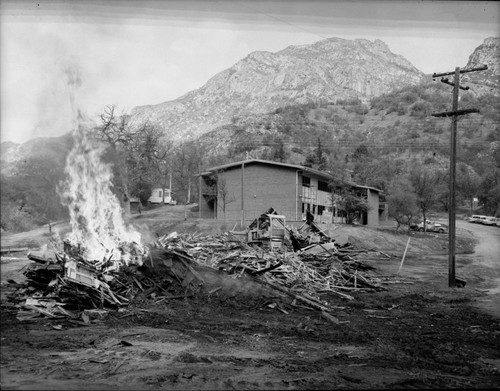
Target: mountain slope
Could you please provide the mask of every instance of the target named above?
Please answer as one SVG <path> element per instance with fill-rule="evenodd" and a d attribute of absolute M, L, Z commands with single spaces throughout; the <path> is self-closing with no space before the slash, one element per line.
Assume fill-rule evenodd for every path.
<path fill-rule="evenodd" d="M 391 52 L 385 43 L 379 40 L 372 42 L 364 39 L 350 40 L 331 38 L 310 45 L 292 46 L 276 53 L 265 52 L 261 51 L 252 53 L 230 68 L 219 73 L 212 78 L 201 88 L 188 93 L 178 99 L 156 105 L 136 107 L 131 112 L 133 123 L 141 123 L 148 120 L 163 129 L 174 139 L 189 137 L 195 138 L 218 126 L 230 123 L 231 119 L 249 114 L 265 113 L 286 105 L 314 102 L 335 102 L 340 99 L 348 99 L 359 98 L 365 101 L 396 88 L 417 83 L 425 76 L 404 58 Z"/>
<path fill-rule="evenodd" d="M 1 143 L 1 173 L 10 176 L 15 175 L 26 161 L 33 160 L 47 161 L 51 163 L 53 167 L 64 168 L 66 157 L 73 144 L 72 134 L 68 133 L 62 136 L 53 138 L 49 137 L 43 137 L 30 140 L 28 142 L 20 144 L 9 142 Z"/>
<path fill-rule="evenodd" d="M 367 169 L 371 166 L 373 170 L 367 173 L 360 169 L 356 182 L 384 189 L 394 173 L 387 168 L 387 174 L 376 176 L 375 172 L 382 169 L 384 159 L 392 158 L 406 163 L 410 157 L 425 162 L 439 162 L 440 169 L 446 169 L 449 161 L 449 140 L 450 120 L 446 118 L 437 118 L 430 116 L 434 112 L 447 111 L 451 104 L 450 87 L 438 82 L 428 81 L 373 98 L 368 106 L 357 100 L 340 101 L 323 105 L 309 104 L 283 107 L 270 113 L 242 118 L 230 125 L 223 126 L 205 134 L 196 141 L 206 149 L 205 158 L 217 165 L 250 157 L 302 164 L 315 155 L 319 144 L 325 156 L 337 158 L 360 156 L 360 165 Z M 463 116 L 458 124 L 458 161 L 469 164 L 481 176 L 495 165 L 495 156 L 500 150 L 500 133 L 497 128 L 500 117 L 500 103 L 491 94 L 475 97 L 472 93 L 463 91 L 461 95 L 460 108 L 481 107 L 480 113 Z"/>
<path fill-rule="evenodd" d="M 490 93 L 496 96 L 500 96 L 500 38 L 490 38 L 485 39 L 482 45 L 476 48 L 474 52 L 470 56 L 467 64 L 465 68 L 475 68 L 484 65 L 489 66 L 487 70 L 464 74 L 463 80 L 476 95 L 481 95 L 486 93 Z"/>

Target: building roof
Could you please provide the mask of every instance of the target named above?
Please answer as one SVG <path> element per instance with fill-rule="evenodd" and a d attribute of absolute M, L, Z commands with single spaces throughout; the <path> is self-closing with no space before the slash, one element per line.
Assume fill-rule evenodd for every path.
<path fill-rule="evenodd" d="M 374 187 L 362 185 L 354 184 L 356 187 L 361 188 L 368 189 L 376 191 L 380 193 L 382 193 L 384 192 L 380 189 Z"/>
<path fill-rule="evenodd" d="M 241 167 L 242 165 L 259 164 L 273 166 L 278 166 L 298 170 L 312 174 L 325 179 L 329 181 L 332 177 L 330 173 L 299 165 L 271 161 L 267 160 L 259 159 L 249 159 L 241 161 L 235 162 L 209 168 L 204 172 L 197 175 L 200 176 L 204 176 L 212 174 L 218 171 Z M 358 188 L 368 189 L 376 191 L 381 193 L 382 190 L 373 187 L 361 185 L 356 184 L 351 182 L 350 184 Z"/>
<path fill-rule="evenodd" d="M 227 164 L 209 168 L 207 171 L 198 175 L 208 175 L 214 172 L 227 169 L 234 168 L 244 165 L 256 164 L 260 164 L 274 166 L 279 166 L 293 169 L 298 170 L 310 172 L 323 177 L 330 177 L 327 173 L 320 171 L 307 167 L 293 164 L 283 163 L 266 160 L 260 159 L 250 159 L 246 160 Z"/>

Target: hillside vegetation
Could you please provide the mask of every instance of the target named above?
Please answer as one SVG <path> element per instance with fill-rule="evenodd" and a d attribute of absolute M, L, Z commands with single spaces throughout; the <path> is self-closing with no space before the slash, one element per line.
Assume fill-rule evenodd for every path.
<path fill-rule="evenodd" d="M 158 136 L 163 130 L 150 124 L 142 133 L 134 133 L 138 139 L 129 150 L 121 150 L 121 159 L 116 152 L 106 154 L 107 161 L 115 164 L 115 168 L 133 160 L 134 166 L 129 168 L 127 179 L 130 193 L 147 199 L 148 189 L 155 187 L 172 173 L 174 198 L 181 202 L 197 199 L 196 181 L 189 178 L 209 166 L 250 158 L 258 158 L 305 165 L 332 172 L 332 176 L 379 188 L 388 196 L 398 194 L 408 200 L 408 194 L 414 194 L 416 208 L 404 212 L 413 216 L 424 213 L 429 209 L 447 210 L 447 179 L 449 164 L 450 119 L 432 117 L 432 113 L 451 110 L 451 87 L 435 81 L 423 83 L 376 97 L 367 103 L 354 99 L 325 104 L 309 104 L 285 106 L 263 115 L 233 117 L 230 123 L 187 143 L 174 145 Z M 457 187 L 459 198 L 472 208 L 472 197 L 478 197 L 483 211 L 488 214 L 499 213 L 500 195 L 500 102 L 492 95 L 474 96 L 473 92 L 461 90 L 459 108 L 478 108 L 482 112 L 459 117 L 457 141 Z M 2 229 L 12 231 L 19 231 L 63 217 L 64 213 L 54 188 L 64 175 L 64 160 L 71 143 L 56 142 L 57 149 L 46 145 L 39 150 L 49 150 L 44 154 L 34 150 L 16 166 L 15 175 L 2 169 Z M 139 165 L 145 155 L 150 159 L 158 155 L 159 150 L 163 151 L 164 160 L 156 164 Z M 115 190 L 121 189 L 124 173 L 115 173 Z M 424 200 L 430 189 L 420 188 L 425 179 L 430 181 L 432 200 Z M 172 158 L 172 164 L 168 166 L 168 158 Z"/>
<path fill-rule="evenodd" d="M 317 105 L 312 104 L 284 107 L 264 116 L 240 118 L 234 118 L 231 125 L 217 129 L 201 139 L 208 151 L 215 151 L 211 158 L 220 160 L 223 155 L 227 161 L 243 159 L 247 156 L 307 165 L 333 171 L 339 166 L 351 173 L 351 179 L 360 184 L 374 186 L 386 191 L 394 178 L 408 174 L 416 164 L 433 171 L 447 172 L 449 165 L 451 119 L 434 117 L 430 114 L 451 110 L 451 88 L 438 82 L 428 82 L 373 98 L 369 104 L 363 104 L 360 100 L 339 101 L 335 104 Z M 471 92 L 461 92 L 459 108 L 479 108 L 481 112 L 460 117 L 458 125 L 457 144 L 457 160 L 460 171 L 484 183 L 483 193 L 487 193 L 499 184 L 498 171 L 500 164 L 500 134 L 499 130 L 500 102 L 492 94 L 475 98 Z M 497 209 L 493 204 L 488 211 L 493 212 Z"/>

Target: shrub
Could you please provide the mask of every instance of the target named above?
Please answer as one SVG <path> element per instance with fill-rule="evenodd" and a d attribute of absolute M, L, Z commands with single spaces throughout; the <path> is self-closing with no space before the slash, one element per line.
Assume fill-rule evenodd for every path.
<path fill-rule="evenodd" d="M 428 102 L 421 100 L 420 100 L 416 102 L 410 107 L 410 115 L 416 117 L 424 117 L 430 115 L 432 110 L 432 105 Z"/>
<path fill-rule="evenodd" d="M 1 213 L 1 226 L 5 231 L 16 232 L 28 231 L 36 227 L 35 219 L 30 213 L 14 203 L 9 202 L 2 204 Z"/>
<path fill-rule="evenodd" d="M 393 102 L 386 111 L 386 114 L 391 114 L 389 113 L 395 112 L 400 116 L 405 115 L 407 111 L 407 108 L 400 102 Z"/>
<path fill-rule="evenodd" d="M 418 95 L 415 93 L 411 91 L 409 91 L 404 94 L 401 100 L 403 102 L 408 105 L 409 105 L 417 101 L 418 99 Z"/>

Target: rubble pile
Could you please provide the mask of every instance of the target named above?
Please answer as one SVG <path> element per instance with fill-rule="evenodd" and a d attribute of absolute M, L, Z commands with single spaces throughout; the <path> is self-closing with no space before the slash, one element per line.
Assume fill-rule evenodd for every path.
<path fill-rule="evenodd" d="M 117 309 L 142 300 L 152 300 L 155 304 L 196 294 L 207 294 L 226 289 L 238 292 L 238 287 L 245 285 L 245 291 L 265 292 L 277 298 L 290 297 L 325 313 L 328 309 L 318 296 L 323 293 L 332 293 L 346 299 L 354 298 L 345 292 L 362 289 L 382 289 L 377 280 L 370 273 L 373 268 L 354 259 L 351 245 L 338 246 L 330 239 L 313 240 L 302 238 L 303 243 L 315 242 L 296 251 L 288 251 L 286 246 L 276 250 L 269 250 L 242 242 L 229 232 L 213 236 L 204 236 L 197 234 L 178 234 L 174 232 L 158 238 L 139 262 L 123 263 L 119 268 L 114 261 L 87 262 L 79 255 L 78 249 L 65 247 L 63 252 L 56 252 L 56 260 L 29 256 L 34 261 L 25 272 L 27 279 L 26 284 L 16 284 L 17 290 L 10 298 L 17 304 L 19 320 L 27 320 L 41 315 L 53 318 L 64 317 L 89 319 L 81 315 L 83 310 Z M 140 256 L 134 253 L 132 257 L 137 260 Z M 318 235 L 313 232 L 308 235 Z"/>
<path fill-rule="evenodd" d="M 377 282 L 375 278 L 367 273 L 374 268 L 356 260 L 348 253 L 350 246 L 337 247 L 334 242 L 313 244 L 306 247 L 298 252 L 278 251 L 267 251 L 261 248 L 249 246 L 235 238 L 228 232 L 219 235 L 203 237 L 192 235 L 166 235 L 157 240 L 156 245 L 170 250 L 175 249 L 184 250 L 195 261 L 237 277 L 245 274 L 257 277 L 261 280 L 275 286 L 280 286 L 300 294 L 305 293 L 310 296 L 317 297 L 319 293 L 333 293 L 347 299 L 353 299 L 350 295 L 340 292 L 355 289 L 371 289 L 378 290 L 383 289 Z"/>
<path fill-rule="evenodd" d="M 18 319 L 25 320 L 36 317 L 41 314 L 53 318 L 64 316 L 79 318 L 81 310 L 90 309 L 116 309 L 127 306 L 134 300 L 145 298 L 160 302 L 166 299 L 184 298 L 200 287 L 199 281 L 190 278 L 188 282 L 185 278 L 190 268 L 186 261 L 176 255 L 174 263 L 167 253 L 150 257 L 150 266 L 133 264 L 125 265 L 118 269 L 108 267 L 103 262 L 100 268 L 81 259 L 77 261 L 66 253 L 62 254 L 56 253 L 56 260 L 49 260 L 28 254 L 28 258 L 36 262 L 27 266 L 24 274 L 27 278 L 25 284 L 18 284 L 13 280 L 8 281 L 12 287 L 17 288 L 9 297 L 10 301 L 16 303 L 19 308 Z"/>

